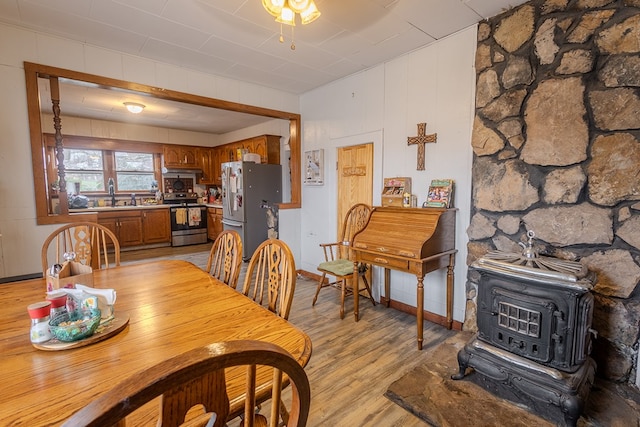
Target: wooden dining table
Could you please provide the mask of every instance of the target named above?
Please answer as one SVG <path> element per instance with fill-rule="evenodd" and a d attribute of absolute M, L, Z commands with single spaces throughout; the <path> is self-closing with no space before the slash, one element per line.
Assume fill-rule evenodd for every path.
<path fill-rule="evenodd" d="M 75 412 L 129 376 L 159 362 L 194 348 L 216 342 L 234 340 L 260 340 L 277 344 L 289 352 L 304 367 L 311 356 L 311 340 L 307 334 L 216 279 L 189 262 L 176 260 L 162 260 L 93 271 L 93 288 L 114 288 L 118 296 L 114 308 L 115 318 L 128 316 L 128 324 L 116 334 L 93 344 L 62 350 L 44 350 L 35 348 L 30 339 L 30 319 L 27 312 L 27 305 L 46 299 L 44 278 L 0 285 L 0 370 L 3 380 L 0 395 L 0 425 L 23 426 L 59 425 Z M 231 399 L 232 412 L 239 413 L 243 408 L 244 371 L 240 369 L 236 372 L 228 372 L 227 389 Z M 151 420 L 157 416 L 157 401 L 132 414 L 129 421 L 134 425 L 153 425 Z M 268 391 L 272 375 L 266 372 L 258 377 L 258 389 Z"/>

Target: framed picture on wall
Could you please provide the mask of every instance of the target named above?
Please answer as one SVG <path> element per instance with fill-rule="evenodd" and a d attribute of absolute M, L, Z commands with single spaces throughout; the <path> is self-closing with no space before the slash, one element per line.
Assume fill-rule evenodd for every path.
<path fill-rule="evenodd" d="M 305 151 L 304 174 L 304 184 L 309 185 L 324 185 L 324 168 L 323 149 Z"/>

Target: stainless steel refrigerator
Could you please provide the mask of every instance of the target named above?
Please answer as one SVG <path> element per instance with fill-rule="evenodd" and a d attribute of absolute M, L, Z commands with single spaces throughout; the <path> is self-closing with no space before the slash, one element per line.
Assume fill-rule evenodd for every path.
<path fill-rule="evenodd" d="M 282 169 L 280 165 L 268 164 L 257 164 L 253 162 L 238 162 L 227 162 L 222 164 L 222 180 L 223 230 L 236 230 L 241 235 L 243 246 L 243 261 L 249 260 L 259 245 L 268 238 L 267 210 L 276 204 L 282 202 Z"/>

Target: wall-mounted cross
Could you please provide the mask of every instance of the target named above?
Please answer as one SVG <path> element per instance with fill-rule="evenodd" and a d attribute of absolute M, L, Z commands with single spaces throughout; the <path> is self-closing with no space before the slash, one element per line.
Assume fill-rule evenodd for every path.
<path fill-rule="evenodd" d="M 417 170 L 425 170 L 425 143 L 437 143 L 437 133 L 426 135 L 426 123 L 417 123 L 418 131 L 418 136 L 414 137 L 408 137 L 408 145 L 418 145 L 417 160 Z"/>

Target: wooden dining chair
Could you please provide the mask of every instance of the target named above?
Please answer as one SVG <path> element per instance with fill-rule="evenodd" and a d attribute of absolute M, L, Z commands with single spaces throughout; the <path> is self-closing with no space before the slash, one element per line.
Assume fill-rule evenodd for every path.
<path fill-rule="evenodd" d="M 240 273 L 242 260 L 242 242 L 241 237 L 235 230 L 225 230 L 218 235 L 211 248 L 207 263 L 206 270 L 212 276 L 235 289 L 237 285 L 238 278 Z"/>
<path fill-rule="evenodd" d="M 62 264 L 65 260 L 65 254 L 74 254 L 74 260 L 95 269 L 107 268 L 120 265 L 120 244 L 115 234 L 109 229 L 101 224 L 90 222 L 77 222 L 61 226 L 47 237 L 42 246 L 41 259 L 44 278 L 48 269 L 55 264 Z"/>
<path fill-rule="evenodd" d="M 268 239 L 258 246 L 250 260 L 246 272 L 242 293 L 262 305 L 266 305 L 268 309 L 284 319 L 288 319 L 294 294 L 296 282 L 296 273 L 295 262 L 290 249 L 286 243 L 277 239 Z"/>
<path fill-rule="evenodd" d="M 371 290 L 366 276 L 367 264 L 359 264 L 358 273 L 354 278 L 354 263 L 351 259 L 349 251 L 355 234 L 362 230 L 366 226 L 373 208 L 366 204 L 359 203 L 352 206 L 345 216 L 337 242 L 320 244 L 323 250 L 325 261 L 318 265 L 317 269 L 322 273 L 312 303 L 314 307 L 321 289 L 328 286 L 341 287 L 341 299 L 340 318 L 344 319 L 344 306 L 346 296 L 359 292 L 359 278 L 362 278 L 370 299 L 375 307 L 375 301 L 372 296 Z M 334 276 L 334 281 L 327 280 L 327 275 Z"/>
<path fill-rule="evenodd" d="M 271 367 L 277 372 L 285 373 L 292 387 L 291 406 L 287 426 L 306 426 L 310 405 L 310 385 L 305 371 L 291 355 L 279 346 L 268 342 L 249 340 L 238 340 L 211 344 L 197 348 L 164 361 L 134 374 L 91 402 L 67 419 L 63 426 L 67 427 L 86 426 L 126 426 L 126 416 L 155 398 L 161 395 L 159 426 L 170 427 L 182 425 L 194 406 L 203 405 L 207 415 L 187 419 L 188 425 L 205 425 L 213 427 L 225 427 L 230 409 L 227 387 L 225 369 L 240 366 L 246 367 L 245 413 L 243 419 L 244 427 L 261 426 L 276 426 L 279 420 L 279 404 L 272 404 L 269 420 L 264 416 L 255 412 L 255 390 L 256 370 L 264 366 Z M 280 387 L 273 387 L 275 394 L 271 402 L 280 402 Z M 278 381 L 278 376 L 274 374 L 274 381 Z"/>

